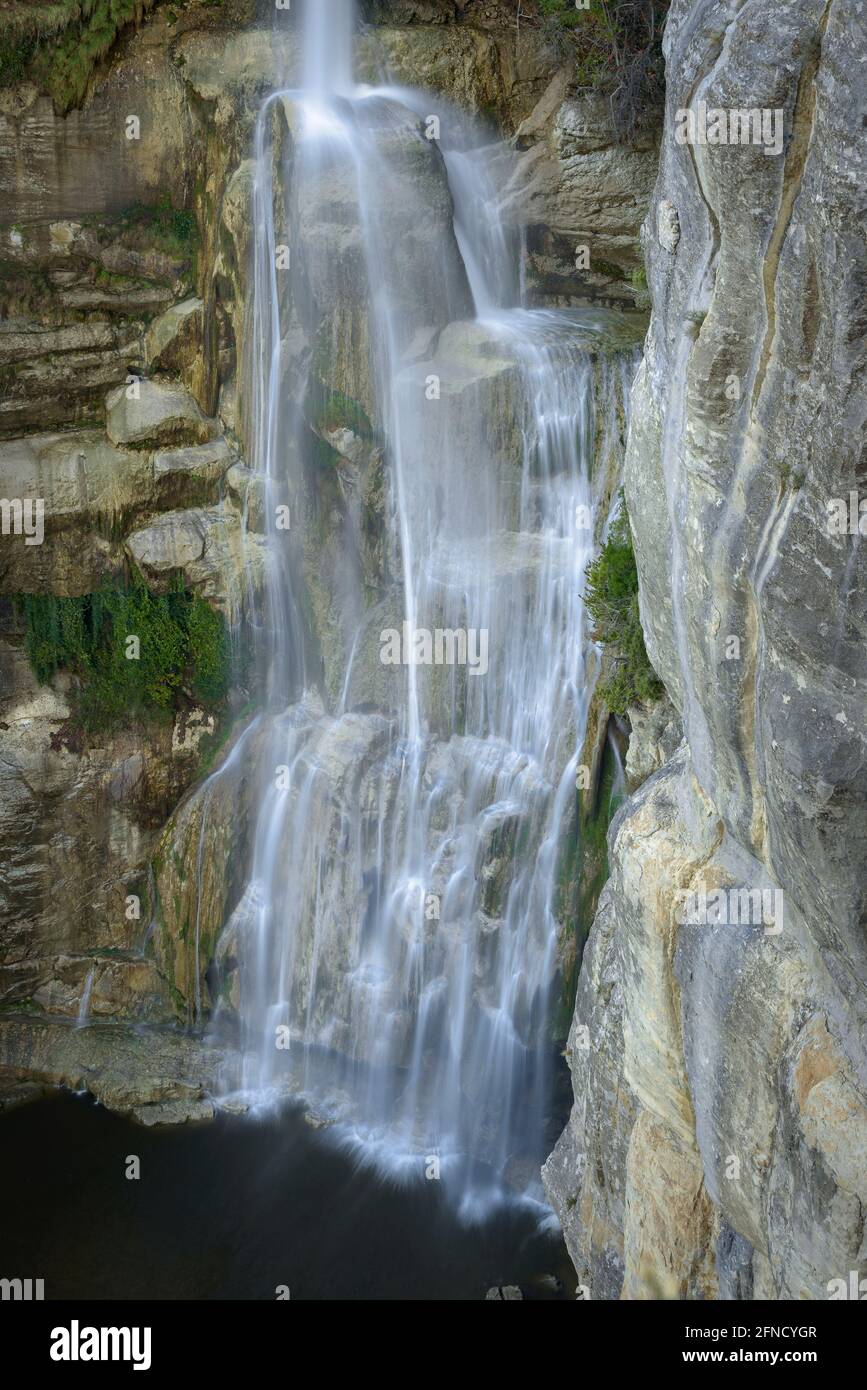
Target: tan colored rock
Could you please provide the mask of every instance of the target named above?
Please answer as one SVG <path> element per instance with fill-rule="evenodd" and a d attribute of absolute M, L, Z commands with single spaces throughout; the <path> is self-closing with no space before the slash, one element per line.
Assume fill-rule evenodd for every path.
<path fill-rule="evenodd" d="M 253 589 L 259 589 L 263 583 L 267 554 L 264 536 L 246 529 L 241 513 L 230 500 L 217 506 L 170 512 L 156 517 L 151 524 L 130 534 L 125 541 L 126 552 L 157 589 L 165 588 L 173 574 L 181 571 L 187 584 L 222 608 L 230 620 L 237 616 Z"/>
<path fill-rule="evenodd" d="M 203 1104 L 223 1055 L 217 1050 L 206 1050 L 179 1032 L 95 1026 L 72 1030 L 67 1024 L 34 1019 L 12 1018 L 0 1021 L 0 1067 L 9 1078 L 36 1079 L 44 1084 L 88 1091 L 110 1109 L 132 1113 L 142 1122 L 182 1122 L 188 1118 L 208 1118 Z"/>
<path fill-rule="evenodd" d="M 206 501 L 214 502 L 218 500 L 220 483 L 231 463 L 231 454 L 226 438 L 220 437 L 205 444 L 186 448 L 157 452 L 153 458 L 154 486 L 161 505 L 170 506 Z"/>
<path fill-rule="evenodd" d="M 713 1253 L 717 1212 L 704 1189 L 702 1163 L 696 1146 L 680 1138 L 660 1119 L 644 1109 L 631 1133 L 626 1173 L 627 1191 L 624 1234 L 624 1260 L 626 1272 L 621 1299 L 714 1299 L 718 1289 Z"/>
<path fill-rule="evenodd" d="M 8 537 L 0 549 L 0 581 L 7 593 L 24 592 L 75 595 L 97 590 L 106 575 L 115 571 L 123 558 L 119 539 L 122 528 L 153 504 L 153 471 L 145 454 L 114 447 L 100 430 L 35 435 L 0 443 L 0 492 L 3 496 L 42 499 L 44 506 L 44 541 L 38 545 L 26 546 L 23 537 Z"/>
<path fill-rule="evenodd" d="M 86 1001 L 87 1020 L 94 1023 L 106 1018 L 139 1021 L 164 1021 L 173 1014 L 170 993 L 152 960 L 113 957 L 105 958 L 63 956 L 54 961 L 53 975 L 33 992 L 32 1001 L 48 1013 L 78 1017 Z"/>
<path fill-rule="evenodd" d="M 101 958 L 107 995 L 128 1013 L 135 1012 L 132 998 L 138 984 L 153 1001 L 159 993 L 132 962 L 112 964 L 114 952 L 130 957 L 141 950 L 149 919 L 147 868 L 159 825 L 195 773 L 196 755 L 182 748 L 174 750 L 172 725 L 118 731 L 77 752 L 57 738 L 71 712 L 71 680 L 62 674 L 50 685 L 38 686 L 19 638 L 0 640 L 0 847 L 4 928 L 0 938 L 0 1002 L 8 1004 L 44 993 L 46 1007 L 77 1012 L 85 953 Z M 127 916 L 129 894 L 139 896 L 139 917 Z M 57 960 L 75 961 L 58 976 Z"/>
<path fill-rule="evenodd" d="M 102 421 L 102 403 L 107 389 L 126 380 L 129 362 L 137 360 L 141 352 L 138 328 L 122 323 L 115 326 L 101 317 L 85 322 L 68 322 L 49 327 L 30 318 L 12 316 L 0 328 L 0 360 L 7 368 L 0 406 L 0 437 L 47 429 L 53 426 Z M 64 312 L 61 301 L 66 291 L 61 291 L 45 306 L 45 317 L 56 321 Z M 90 307 L 97 310 L 105 307 L 97 294 Z M 29 315 L 40 310 L 30 303 L 23 306 Z M 74 319 L 80 314 L 78 306 L 67 310 Z"/>
<path fill-rule="evenodd" d="M 729 839 L 689 767 L 687 749 L 644 783 L 615 820 L 609 848 L 613 871 L 585 952 L 568 1055 L 577 1094 L 571 1121 L 543 1172 L 579 1275 L 597 1298 L 716 1297 L 756 1297 L 825 1298 L 827 1280 L 857 1264 L 863 1228 L 867 1099 L 849 1059 L 822 1014 L 809 1017 L 811 952 L 797 921 L 785 916 L 781 933 L 754 925 L 692 925 L 682 919 L 684 894 L 761 883 L 761 870 Z"/>
<path fill-rule="evenodd" d="M 104 311 L 126 317 L 144 317 L 161 310 L 172 300 L 172 289 L 164 286 L 124 287 L 117 289 L 110 287 L 84 285 L 60 290 L 57 297 L 62 309 L 76 313 L 94 313 Z"/>
<path fill-rule="evenodd" d="M 155 958 L 162 975 L 172 983 L 179 1013 L 186 1023 L 200 1023 L 219 1000 L 211 995 L 210 976 L 206 979 L 209 963 L 218 957 L 218 937 L 243 889 L 237 866 L 246 859 L 242 852 L 250 826 L 259 732 L 256 726 L 240 731 L 208 779 L 180 805 L 163 830 L 155 858 L 156 884 L 160 907 L 154 943 Z M 218 982 L 227 989 L 231 983 L 227 975 Z"/>
<path fill-rule="evenodd" d="M 162 29 L 162 42 L 152 42 L 157 29 L 148 26 L 149 31 L 132 36 L 124 51 L 97 78 L 91 95 L 84 108 L 59 117 L 49 97 L 32 93 L 30 99 L 0 113 L 0 187 L 5 188 L 4 219 L 13 224 L 50 220 L 62 228 L 86 215 L 126 209 L 136 202 L 153 202 L 167 193 L 177 207 L 182 205 L 197 157 L 182 77 L 170 58 L 167 29 Z M 138 141 L 126 139 L 126 118 L 134 113 L 141 121 Z"/>
<path fill-rule="evenodd" d="M 379 82 L 385 67 L 395 83 L 419 87 L 456 101 L 462 108 L 487 115 L 494 112 L 512 129 L 531 112 L 551 79 L 558 62 L 541 35 L 529 28 L 516 45 L 510 35 L 469 26 L 383 26 L 363 33 L 357 49 L 357 73 L 361 81 Z M 301 46 L 295 34 L 275 35 L 271 27 L 230 33 L 196 32 L 182 36 L 176 48 L 183 61 L 183 77 L 203 100 L 254 108 L 260 98 L 280 84 L 292 87 L 300 76 Z"/>
<path fill-rule="evenodd" d="M 116 332 L 108 322 L 82 322 L 59 327 L 47 327 L 42 324 L 24 321 L 6 320 L 0 324 L 0 365 L 66 352 L 112 348 L 116 346 Z"/>
<path fill-rule="evenodd" d="M 190 394 L 182 387 L 143 380 L 127 387 L 120 387 L 109 395 L 106 401 L 106 430 L 111 443 L 132 448 L 155 448 L 162 445 L 181 444 L 195 445 L 207 442 L 215 432 L 213 423 L 206 419 Z"/>
<path fill-rule="evenodd" d="M 863 141 L 857 136 L 857 28 L 850 13 L 827 13 L 804 0 L 731 15 L 723 44 L 713 0 L 673 9 L 665 34 L 669 112 L 687 104 L 699 88 L 709 105 L 725 105 L 733 89 L 750 92 L 750 104 L 794 110 L 782 159 L 753 146 L 680 149 L 668 124 L 656 194 L 644 237 L 654 309 L 643 364 L 633 389 L 626 481 L 648 652 L 684 725 L 685 744 L 619 811 L 610 838 L 612 878 L 589 940 L 575 1014 L 590 1025 L 591 1052 L 572 1069 L 576 1102 L 570 1122 L 544 1172 L 576 1264 L 606 1297 L 639 1296 L 649 1287 L 688 1289 L 684 1271 L 700 1271 L 699 1289 L 712 1290 L 712 1260 L 720 1298 L 826 1299 L 835 1280 L 863 1267 L 867 1203 L 863 891 L 865 650 L 857 599 L 865 554 L 852 536 L 834 536 L 827 527 L 828 501 L 855 485 L 862 443 L 856 422 L 863 393 L 861 325 Z M 685 921 L 677 902 L 685 891 L 772 894 L 774 920 Z"/>
<path fill-rule="evenodd" d="M 265 506 L 266 502 L 266 476 L 237 463 L 229 468 L 225 476 L 227 491 L 245 517 L 248 530 L 260 532 L 265 532 L 266 528 Z"/>
<path fill-rule="evenodd" d="M 617 139 L 604 99 L 591 95 L 567 96 L 563 72 L 558 72 L 530 117 L 519 127 L 516 137 L 519 152 L 503 193 L 502 212 L 508 223 L 529 229 L 529 289 L 538 295 L 551 296 L 564 303 L 595 300 L 632 306 L 636 303 L 630 272 L 643 261 L 638 238 L 641 224 L 649 205 L 658 161 L 653 137 L 637 145 L 625 145 Z"/>
<path fill-rule="evenodd" d="M 564 65 L 554 75 L 532 112 L 519 124 L 514 136 L 516 147 L 521 148 L 529 148 L 545 137 L 560 108 L 565 101 L 572 75 L 568 65 Z"/>
<path fill-rule="evenodd" d="M 168 513 L 159 517 L 147 528 L 132 533 L 126 540 L 126 548 L 131 558 L 144 573 L 154 578 L 181 570 L 186 571 L 203 557 L 208 519 L 203 511 L 192 509 L 185 511 Z"/>
<path fill-rule="evenodd" d="M 646 705 L 633 707 L 628 711 L 631 729 L 625 764 L 625 769 L 630 791 L 635 791 L 650 776 L 661 768 L 674 754 L 682 738 L 682 726 L 676 711 L 665 693 L 660 700 Z"/>
<path fill-rule="evenodd" d="M 188 384 L 194 362 L 202 351 L 204 326 L 203 319 L 203 301 L 197 298 L 190 298 L 172 306 L 152 322 L 145 336 L 145 349 L 148 366 L 153 370 L 165 372 L 182 377 Z"/>

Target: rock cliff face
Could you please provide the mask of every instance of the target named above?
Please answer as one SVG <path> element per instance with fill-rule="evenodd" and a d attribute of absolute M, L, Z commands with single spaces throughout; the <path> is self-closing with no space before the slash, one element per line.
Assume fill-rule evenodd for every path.
<path fill-rule="evenodd" d="M 460 0 L 368 0 L 361 72 L 423 88 L 486 120 L 501 143 L 504 218 L 526 235 L 526 283 L 533 302 L 635 304 L 641 221 L 654 315 L 634 393 L 626 479 L 648 651 L 671 699 L 636 713 L 626 770 L 633 793 L 609 833 L 611 873 L 584 956 L 569 1047 L 575 1110 L 544 1174 L 583 1284 L 592 1298 L 817 1297 L 867 1259 L 867 1006 L 863 857 L 865 633 L 857 492 L 864 489 L 864 152 L 858 75 L 865 34 L 858 0 L 674 0 L 667 30 L 668 101 L 661 156 L 652 135 L 627 148 L 616 142 L 603 103 L 572 88 L 568 69 L 535 28 L 514 29 L 511 7 Z M 37 684 L 10 595 L 77 599 L 134 565 L 157 595 L 177 576 L 236 626 L 263 577 L 261 481 L 246 467 L 243 368 L 248 329 L 252 128 L 262 97 L 298 69 L 299 46 L 291 30 L 278 39 L 238 0 L 227 23 L 213 7 L 161 8 L 93 74 L 82 107 L 63 115 L 28 81 L 0 93 L 0 494 L 45 499 L 44 544 L 0 540 L 0 752 L 1 1058 L 9 1076 L 82 1086 L 146 1117 L 211 1113 L 203 1090 L 219 1059 L 176 1035 L 62 1027 L 86 1001 L 93 1020 L 199 1024 L 212 1003 L 214 930 L 238 897 L 229 844 L 244 842 L 251 819 L 242 740 L 261 737 L 255 722 L 235 732 L 216 782 L 203 783 L 202 737 L 220 732 L 212 714 L 193 708 L 166 724 L 72 742 L 62 736 L 74 697 L 68 676 Z M 358 538 L 358 591 L 377 594 L 384 569 L 382 456 L 366 432 L 333 411 L 310 423 L 336 471 L 301 500 L 312 626 L 327 695 L 335 696 L 345 653 L 336 575 L 349 531 Z M 439 371 L 458 408 L 463 392 L 505 402 L 512 364 L 492 358 L 475 325 L 455 324 Z M 784 138 L 776 155 L 755 144 L 677 143 L 678 110 L 778 111 Z M 353 674 L 350 703 L 389 707 L 382 666 L 361 656 Z M 331 361 L 322 396 L 368 398 L 351 362 Z M 240 676 L 220 720 L 225 735 L 249 692 Z M 586 763 L 604 746 L 605 710 L 595 707 Z M 834 531 L 831 515 L 855 493 L 855 527 Z M 228 996 L 235 987 L 229 942 L 216 972 Z M 306 208 L 309 261 L 315 262 L 318 209 Z M 352 242 L 330 208 L 334 237 Z"/>
<path fill-rule="evenodd" d="M 650 655 L 683 722 L 684 743 L 621 809 L 609 834 L 612 873 L 585 953 L 569 1050 L 575 1095 L 573 1115 L 544 1173 L 589 1297 L 827 1298 L 829 1281 L 864 1268 L 867 1200 L 867 948 L 863 862 L 865 733 L 864 554 L 856 522 L 842 534 L 828 520 L 864 486 L 865 155 L 859 58 L 865 43 L 863 7 L 847 0 L 772 0 L 764 5 L 674 0 L 666 32 L 668 97 L 660 173 L 644 231 L 653 317 L 633 397 L 626 490 L 640 575 L 642 619 Z M 706 107 L 778 111 L 785 135 L 778 155 L 754 144 L 677 143 L 678 110 Z M 632 765 L 645 773 L 654 763 L 635 753 Z"/>

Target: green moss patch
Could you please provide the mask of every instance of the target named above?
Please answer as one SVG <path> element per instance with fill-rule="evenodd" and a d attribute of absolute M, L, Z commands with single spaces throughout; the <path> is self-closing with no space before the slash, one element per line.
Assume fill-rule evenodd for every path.
<path fill-rule="evenodd" d="M 309 389 L 304 414 L 314 430 L 325 432 L 348 428 L 361 438 L 369 440 L 373 438 L 373 428 L 365 411 L 359 402 L 339 391 L 327 387 L 319 378 L 313 378 Z"/>
<path fill-rule="evenodd" d="M 30 64 L 30 75 L 52 98 L 58 110 L 63 113 L 80 104 L 85 95 L 89 81 L 98 64 L 109 52 L 119 35 L 127 26 L 139 24 L 156 0 L 65 0 L 50 7 L 55 14 L 54 35 L 39 44 Z"/>
<path fill-rule="evenodd" d="M 123 241 L 132 247 L 147 250 L 154 249 L 176 259 L 189 259 L 196 253 L 199 243 L 199 234 L 194 212 L 173 207 L 170 197 L 166 193 L 153 205 L 135 204 L 123 214 Z"/>
<path fill-rule="evenodd" d="M 6 34 L 0 41 L 0 87 L 12 85 L 25 79 L 36 45 L 36 38 L 31 35 Z"/>
<path fill-rule="evenodd" d="M 629 706 L 660 698 L 663 688 L 647 656 L 639 614 L 638 577 L 626 507 L 622 507 L 599 556 L 587 566 L 586 606 L 594 623 L 593 637 L 605 646 L 610 662 L 610 673 L 599 688 L 599 694 L 612 712 L 625 714 Z"/>
<path fill-rule="evenodd" d="M 29 79 L 51 96 L 61 114 L 82 103 L 92 76 L 125 31 L 138 28 L 152 11 L 161 6 L 171 24 L 188 10 L 221 11 L 229 0 L 176 0 L 170 5 L 163 0 L 5 0 L 2 16 L 6 33 L 0 41 L 0 86 Z M 250 18 L 251 5 L 234 0 L 234 16 L 239 22 Z"/>
<path fill-rule="evenodd" d="M 644 265 L 634 269 L 631 276 L 631 283 L 635 293 L 635 304 L 637 308 L 648 309 L 652 307 L 652 298 L 649 291 L 646 272 Z"/>
<path fill-rule="evenodd" d="M 572 1019 L 578 980 L 584 949 L 598 905 L 600 895 L 609 875 L 607 836 L 610 823 L 623 798 L 617 759 L 609 737 L 603 750 L 596 788 L 577 792 L 577 812 L 572 832 L 563 846 L 559 863 L 555 912 L 563 925 L 560 936 L 561 987 L 552 1023 L 552 1039 L 558 1042 L 566 1037 Z"/>
<path fill-rule="evenodd" d="M 25 622 L 25 645 L 35 676 L 43 684 L 62 668 L 79 678 L 75 722 L 87 733 L 108 731 L 133 718 L 172 718 L 176 710 L 191 702 L 213 708 L 221 703 L 228 693 L 231 670 L 230 642 L 224 618 L 178 579 L 167 594 L 153 594 L 136 572 L 127 584 L 76 597 L 22 595 L 15 603 Z"/>

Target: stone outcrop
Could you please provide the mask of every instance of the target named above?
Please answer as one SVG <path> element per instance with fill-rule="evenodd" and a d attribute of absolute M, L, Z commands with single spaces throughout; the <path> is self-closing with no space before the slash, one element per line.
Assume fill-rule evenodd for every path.
<path fill-rule="evenodd" d="M 120 387 L 109 395 L 106 401 L 106 431 L 111 442 L 118 446 L 133 448 L 206 443 L 213 432 L 213 426 L 205 419 L 194 400 L 185 389 L 145 379 L 128 387 Z"/>
<path fill-rule="evenodd" d="M 149 368 L 154 371 L 161 371 L 176 375 L 188 382 L 192 377 L 195 363 L 203 349 L 204 321 L 203 302 L 196 297 L 191 297 L 178 304 L 174 304 L 150 324 L 145 339 L 145 354 Z"/>
<path fill-rule="evenodd" d="M 213 774 L 190 792 L 167 822 L 154 851 L 155 914 L 154 955 L 162 978 L 169 980 L 178 1017 L 187 1025 L 200 1025 L 220 1000 L 220 992 L 231 988 L 231 970 L 226 967 L 224 954 L 221 970 L 215 974 L 211 965 L 217 955 L 217 934 L 241 895 L 248 858 L 254 775 L 263 732 L 256 720 L 240 733 Z"/>
<path fill-rule="evenodd" d="M 2 696 L 0 703 L 0 841 L 3 863 L 0 893 L 3 927 L 0 967 L 0 1006 L 17 1008 L 28 1001 L 67 1016 L 78 1012 L 89 971 L 95 971 L 91 996 L 94 1015 L 130 1018 L 169 1017 L 173 1011 L 171 996 L 142 955 L 154 905 L 147 869 L 160 825 L 200 767 L 200 735 L 209 731 L 208 723 L 191 717 L 181 724 L 117 732 L 79 750 L 61 744 L 56 737 L 70 715 L 68 679 L 59 676 L 51 686 L 38 686 L 19 640 L 5 623 L 0 645 Z"/>
<path fill-rule="evenodd" d="M 33 212 L 27 221 L 0 224 L 0 381 L 3 387 L 0 409 L 0 438 L 33 429 L 102 422 L 105 392 L 144 371 L 146 357 L 144 334 L 151 319 L 168 314 L 175 299 L 190 291 L 194 247 L 171 233 L 170 221 L 156 219 L 137 209 L 116 213 L 109 206 L 100 217 L 81 214 L 81 220 L 44 221 Z M 9 124 L 0 113 L 0 151 L 10 138 Z"/>
<path fill-rule="evenodd" d="M 670 757 L 677 729 L 651 731 L 636 779 L 670 756 L 618 813 L 609 836 L 612 875 L 585 951 L 569 1051 L 575 1094 L 573 1115 L 544 1173 L 581 1280 L 593 1298 L 828 1298 L 830 1281 L 864 1269 L 867 1198 L 867 1063 L 865 913 L 864 552 L 855 533 L 833 534 L 828 515 L 863 482 L 859 435 L 864 396 L 864 140 L 860 122 L 856 55 L 864 48 L 863 18 L 855 6 L 804 0 L 756 7 L 674 0 L 665 38 L 669 85 L 661 168 L 644 233 L 654 314 L 633 398 L 626 481 L 648 650 L 677 711 L 686 742 Z M 777 156 L 754 144 L 678 144 L 675 113 L 702 101 L 709 107 L 780 110 L 785 138 Z M 684 911 L 686 894 L 722 894 L 717 912 Z"/>
<path fill-rule="evenodd" d="M 0 885 L 4 929 L 0 954 L 0 1004 L 13 1008 L 28 1001 L 52 1014 L 75 1015 L 86 992 L 94 1018 L 169 1019 L 176 1013 L 171 984 L 145 955 L 156 900 L 148 869 L 162 824 L 188 785 L 201 773 L 204 755 L 217 733 L 216 716 L 191 707 L 167 723 L 150 723 L 82 738 L 74 733 L 74 678 L 62 671 L 47 685 L 38 685 L 23 645 L 23 623 L 6 600 L 0 607 L 0 733 L 4 862 Z M 180 575 L 189 589 L 208 600 L 234 624 L 263 579 L 264 546 L 243 499 L 224 490 L 224 477 L 237 462 L 237 452 L 222 435 L 201 444 L 168 451 L 157 447 L 168 434 L 212 435 L 213 428 L 183 389 L 153 386 L 159 409 L 144 391 L 147 410 L 114 434 L 137 447 L 119 447 L 97 430 L 25 437 L 0 444 L 0 464 L 6 492 L 42 498 L 45 508 L 44 543 L 28 547 L 23 536 L 3 537 L 2 580 L 6 593 L 75 598 L 114 584 L 131 562 L 159 592 Z M 108 413 L 116 423 L 127 402 L 111 396 Z M 199 503 L 181 510 L 163 510 L 180 502 Z"/>
<path fill-rule="evenodd" d="M 645 134 L 629 145 L 619 140 L 605 99 L 591 93 L 570 93 L 568 66 L 557 71 L 533 112 L 518 126 L 514 142 L 518 153 L 503 192 L 503 216 L 524 230 L 528 247 L 527 290 L 541 301 L 566 305 L 591 301 L 624 308 L 643 307 L 643 296 L 632 281 L 643 262 L 638 234 L 649 205 L 658 163 L 656 132 Z"/>
<path fill-rule="evenodd" d="M 0 1107 L 5 1096 L 18 1100 L 22 1083 L 28 1085 L 30 1096 L 38 1086 L 87 1090 L 111 1110 L 130 1114 L 144 1124 L 173 1123 L 207 1120 L 214 1116 L 213 1102 L 208 1098 L 221 1057 L 219 1051 L 203 1049 L 199 1041 L 168 1030 L 129 1030 L 108 1026 L 77 1029 L 55 1021 L 35 1018 L 0 1019 L 0 1066 L 3 1074 Z"/>

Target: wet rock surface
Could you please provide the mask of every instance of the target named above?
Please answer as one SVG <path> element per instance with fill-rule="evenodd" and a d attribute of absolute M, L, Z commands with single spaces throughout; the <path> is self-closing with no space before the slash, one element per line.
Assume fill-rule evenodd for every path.
<path fill-rule="evenodd" d="M 669 88 L 662 161 L 645 240 L 654 310 L 642 367 L 634 389 L 626 488 L 640 578 L 642 618 L 651 659 L 666 685 L 687 741 L 674 756 L 646 718 L 635 778 L 670 756 L 621 810 L 609 836 L 612 877 L 584 955 L 571 1047 L 576 1109 L 545 1173 L 578 1270 L 595 1297 L 827 1298 L 830 1281 L 863 1264 L 867 1073 L 864 1016 L 864 744 L 863 551 L 855 534 L 833 535 L 826 524 L 830 499 L 847 497 L 860 475 L 855 420 L 865 387 L 860 292 L 866 267 L 858 177 L 865 150 L 857 122 L 852 55 L 864 38 L 856 12 L 800 0 L 755 11 L 675 3 L 665 32 Z M 675 112 L 699 96 L 713 106 L 779 107 L 784 114 L 785 146 L 778 158 L 753 145 L 682 146 L 673 139 Z M 749 893 L 780 893 L 778 918 L 683 921 L 686 892 Z"/>
<path fill-rule="evenodd" d="M 0 1018 L 0 1062 L 3 1068 L 3 1093 L 13 1099 L 23 1099 L 17 1077 L 27 1078 L 29 1083 L 89 1092 L 110 1109 L 126 1113 L 147 1124 L 175 1123 L 212 1118 L 215 1109 L 207 1097 L 222 1055 L 204 1048 L 199 1041 L 167 1030 L 143 1029 L 135 1031 L 115 1026 L 77 1028 L 56 1022 L 18 1018 Z"/>

